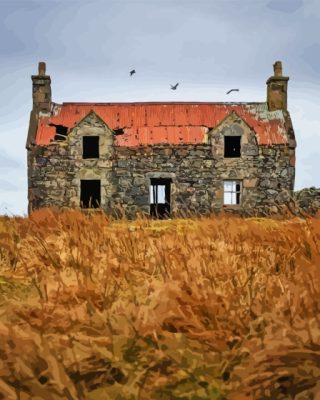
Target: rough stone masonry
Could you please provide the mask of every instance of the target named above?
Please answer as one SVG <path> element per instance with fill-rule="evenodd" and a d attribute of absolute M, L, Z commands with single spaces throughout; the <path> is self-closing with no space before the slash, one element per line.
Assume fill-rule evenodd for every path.
<path fill-rule="evenodd" d="M 72 103 L 55 104 L 51 98 L 51 79 L 46 73 L 45 63 L 39 63 L 39 75 L 32 76 L 33 86 L 33 104 L 26 147 L 28 152 L 28 212 L 44 207 L 56 206 L 60 208 L 101 208 L 108 214 L 116 216 L 120 207 L 127 219 L 133 219 L 139 213 L 160 218 L 173 218 L 186 214 L 208 215 L 222 210 L 247 215 L 257 215 L 277 212 L 277 206 L 286 204 L 293 195 L 295 172 L 295 153 L 296 143 L 290 116 L 287 110 L 287 87 L 288 77 L 283 77 L 281 62 L 275 62 L 274 75 L 267 80 L 267 101 L 262 103 Z M 97 204 L 87 203 L 88 198 L 95 200 Z"/>

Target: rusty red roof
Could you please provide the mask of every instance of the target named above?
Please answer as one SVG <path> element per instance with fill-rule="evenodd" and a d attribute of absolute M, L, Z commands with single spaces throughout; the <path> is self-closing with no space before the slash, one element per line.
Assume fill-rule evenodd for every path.
<path fill-rule="evenodd" d="M 288 137 L 285 125 L 285 119 L 282 111 L 268 111 L 266 103 L 191 103 L 187 102 L 179 103 L 149 102 L 147 103 L 65 103 L 61 105 L 55 104 L 51 116 L 43 116 L 39 118 L 36 140 L 36 145 L 47 145 L 54 139 L 56 128 L 48 124 L 62 125 L 68 128 L 68 133 L 84 118 L 93 111 L 101 118 L 108 127 L 114 130 L 122 128 L 125 134 L 115 136 L 115 145 L 122 146 L 131 146 L 166 143 L 170 144 L 189 143 L 203 143 L 205 139 L 205 134 L 224 120 L 230 113 L 235 112 L 255 131 L 259 145 L 288 144 Z"/>

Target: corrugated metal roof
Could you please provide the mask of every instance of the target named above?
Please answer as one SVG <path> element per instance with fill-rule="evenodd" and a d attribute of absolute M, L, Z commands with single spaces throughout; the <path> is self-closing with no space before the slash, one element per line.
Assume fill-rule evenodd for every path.
<path fill-rule="evenodd" d="M 40 117 L 36 139 L 36 144 L 41 145 L 49 144 L 54 138 L 56 129 L 48 124 L 62 125 L 68 127 L 68 132 L 72 129 L 93 110 L 104 122 L 111 129 L 123 128 L 124 134 L 115 136 L 115 145 L 124 146 L 134 146 L 146 144 L 154 144 L 167 143 L 171 144 L 188 143 L 203 143 L 209 128 L 214 128 L 224 120 L 230 113 L 235 112 L 256 132 L 257 142 L 262 145 L 287 144 L 288 140 L 284 116 L 282 111 L 269 112 L 266 103 L 159 103 L 150 102 L 148 103 L 64 103 L 60 105 L 55 105 L 53 113 L 50 117 Z"/>

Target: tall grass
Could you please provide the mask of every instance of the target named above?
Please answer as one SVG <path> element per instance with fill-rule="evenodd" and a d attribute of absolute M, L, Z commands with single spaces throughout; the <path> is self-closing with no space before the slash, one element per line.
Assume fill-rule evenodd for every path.
<path fill-rule="evenodd" d="M 152 221 L 141 216 L 136 221 L 115 220 L 100 212 L 87 215 L 78 211 L 61 211 L 43 208 L 28 218 L 2 218 L 0 222 L 0 372 L 0 398 L 7 399 L 142 399 L 312 399 L 320 389 L 318 382 L 320 374 L 320 222 L 319 215 L 312 218 L 243 218 L 226 215 L 158 221 Z"/>

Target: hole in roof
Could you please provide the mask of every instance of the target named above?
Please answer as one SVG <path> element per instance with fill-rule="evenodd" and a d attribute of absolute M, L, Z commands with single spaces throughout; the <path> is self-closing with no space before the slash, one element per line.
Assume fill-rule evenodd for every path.
<path fill-rule="evenodd" d="M 68 127 L 61 125 L 59 125 L 51 123 L 50 122 L 49 126 L 54 126 L 56 129 L 56 133 L 54 139 L 56 141 L 62 141 L 66 140 L 68 132 Z"/>

